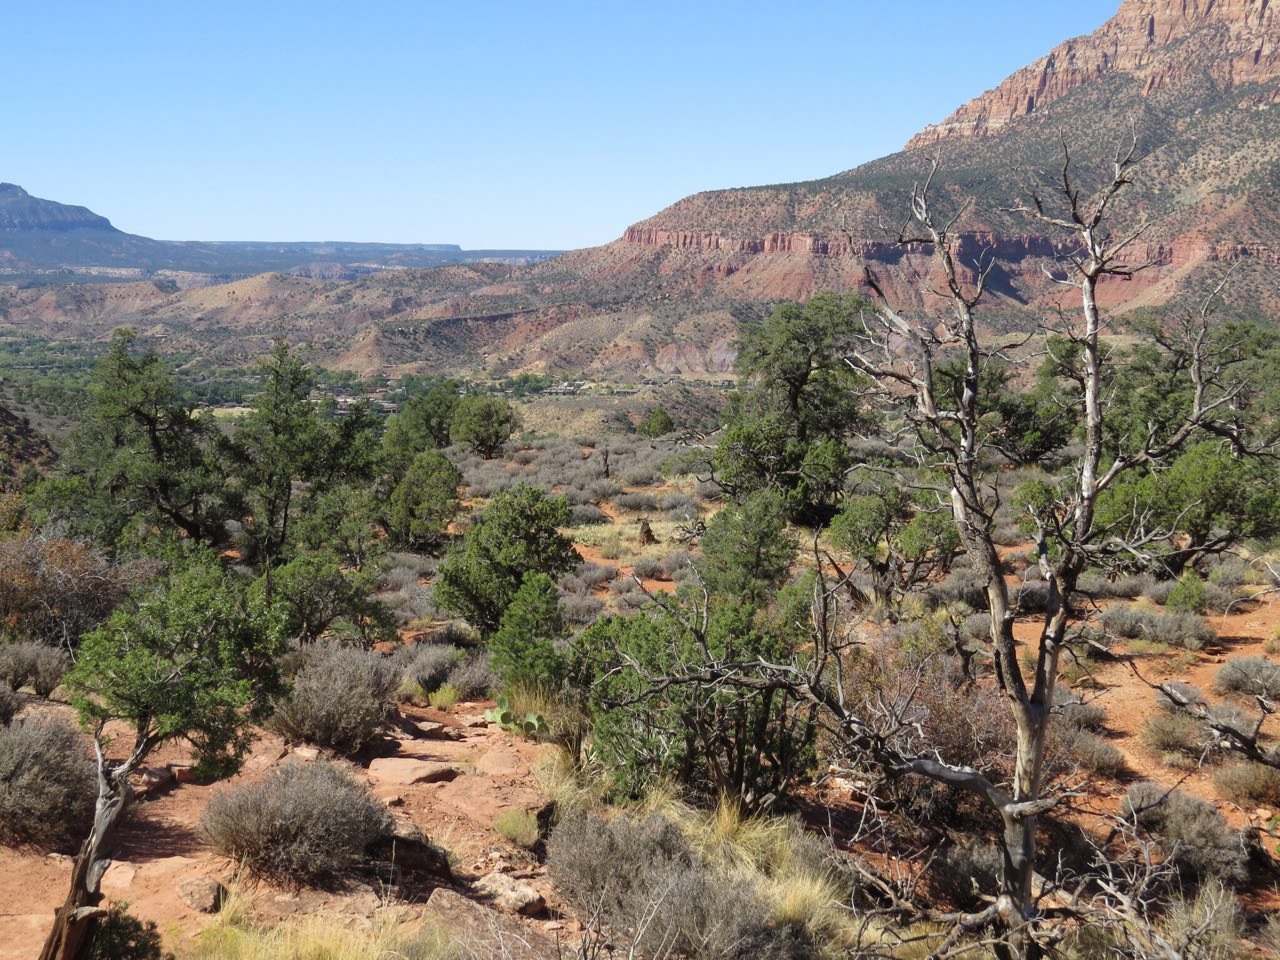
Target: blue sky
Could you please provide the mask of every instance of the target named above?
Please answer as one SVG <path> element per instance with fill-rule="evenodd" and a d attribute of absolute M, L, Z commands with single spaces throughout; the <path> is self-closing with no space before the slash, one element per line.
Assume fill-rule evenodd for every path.
<path fill-rule="evenodd" d="M 0 129 L 0 179 L 19 183 L 38 196 L 88 206 L 128 231 L 164 239 L 324 240 L 461 243 L 464 247 L 570 248 L 608 242 L 631 223 L 699 190 L 822 177 L 898 149 L 912 134 L 1068 37 L 1091 31 L 1114 12 L 1119 0 L 1078 0 L 1070 4 L 988 0 L 978 7 L 949 2 L 649 2 L 327 3 L 155 3 L 8 0 L 0 80 L 6 93 Z"/>

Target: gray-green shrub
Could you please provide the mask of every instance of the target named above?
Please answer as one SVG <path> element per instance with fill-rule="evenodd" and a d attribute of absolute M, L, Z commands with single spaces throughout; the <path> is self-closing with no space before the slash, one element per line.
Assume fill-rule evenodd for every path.
<path fill-rule="evenodd" d="M 458 647 L 448 644 L 420 644 L 410 648 L 406 648 L 408 652 L 404 656 L 407 661 L 404 670 L 404 678 L 408 683 L 421 687 L 425 694 L 431 694 L 447 681 L 450 673 L 463 655 Z"/>
<path fill-rule="evenodd" d="M 457 663 L 449 673 L 447 683 L 457 690 L 461 700 L 474 700 L 484 698 L 499 685 L 500 679 L 490 667 L 488 654 L 482 651 L 474 651 Z"/>
<path fill-rule="evenodd" d="M 591 525 L 607 523 L 609 519 L 607 515 L 595 505 L 587 503 L 570 506 L 570 520 L 573 525 Z"/>
<path fill-rule="evenodd" d="M 1078 731 L 1098 732 L 1105 727 L 1106 717 L 1106 710 L 1099 704 L 1069 700 L 1058 704 L 1058 712 L 1064 725 Z"/>
<path fill-rule="evenodd" d="M 317 646 L 307 657 L 295 676 L 288 694 L 277 702 L 270 725 L 284 737 L 330 748 L 345 754 L 354 753 L 382 730 L 389 716 L 400 678 L 394 662 L 378 653 L 337 646 Z"/>
<path fill-rule="evenodd" d="M 1064 744 L 1065 752 L 1083 768 L 1101 776 L 1115 777 L 1125 769 L 1124 757 L 1121 751 L 1104 738 L 1086 730 L 1081 730 L 1076 733 Z"/>
<path fill-rule="evenodd" d="M 1120 604 L 1107 608 L 1102 617 L 1102 625 L 1108 633 L 1129 639 L 1142 638 L 1151 641 L 1198 651 L 1217 637 L 1202 615 L 1182 611 L 1155 611 L 1129 604 Z"/>
<path fill-rule="evenodd" d="M 1262 656 L 1247 656 L 1228 659 L 1218 670 L 1214 679 L 1214 689 L 1220 693 L 1273 698 L 1280 697 L 1280 667 Z"/>
<path fill-rule="evenodd" d="M 95 767 L 85 743 L 71 724 L 54 717 L 29 717 L 0 728 L 0 842 L 11 844 L 30 843 L 44 848 L 67 849 L 89 831 L 97 790 Z"/>
<path fill-rule="evenodd" d="M 325 885 L 338 879 L 358 863 L 369 845 L 391 831 L 391 820 L 385 808 L 371 797 L 338 766 L 324 761 L 308 763 L 290 762 L 271 770 L 261 781 L 232 787 L 214 795 L 200 819 L 201 834 L 219 853 L 240 863 L 257 876 L 295 885 Z"/>
<path fill-rule="evenodd" d="M 576 809 L 559 822 L 547 844 L 548 867 L 556 886 L 583 917 L 600 916 L 616 942 L 629 942 L 640 955 L 682 956 L 695 960 L 742 960 L 763 956 L 775 960 L 806 960 L 819 955 L 807 934 L 793 927 L 772 927 L 765 921 L 770 911 L 754 892 L 738 880 L 720 876 L 699 860 L 678 827 L 657 814 L 636 818 L 623 815 L 608 818 Z"/>
<path fill-rule="evenodd" d="M 0 646 L 0 679 L 8 682 L 15 690 L 30 685 L 39 697 L 47 697 L 55 690 L 72 663 L 66 650 L 31 641 L 23 641 Z"/>
<path fill-rule="evenodd" d="M 1205 752 L 1209 734 L 1201 722 L 1184 713 L 1159 709 L 1148 718 L 1142 728 L 1141 737 L 1150 748 L 1161 754 L 1171 754 L 1196 759 Z"/>
<path fill-rule="evenodd" d="M 22 709 L 25 704 L 23 697 L 9 686 L 7 682 L 0 682 L 0 726 L 8 726 Z"/>
<path fill-rule="evenodd" d="M 1136 819 L 1139 825 L 1156 833 L 1164 853 L 1186 878 L 1197 881 L 1213 878 L 1232 884 L 1243 882 L 1247 877 L 1247 853 L 1240 832 L 1230 828 L 1225 820 L 1211 804 L 1177 790 L 1170 791 L 1155 783 L 1144 781 L 1129 787 L 1122 807 L 1122 815 Z"/>

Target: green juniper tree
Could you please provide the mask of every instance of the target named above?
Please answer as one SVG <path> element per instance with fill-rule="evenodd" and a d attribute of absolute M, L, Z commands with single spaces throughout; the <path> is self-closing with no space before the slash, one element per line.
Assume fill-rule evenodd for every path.
<path fill-rule="evenodd" d="M 414 548 L 432 547 L 440 541 L 449 522 L 457 514 L 459 507 L 458 490 L 463 478 L 456 466 L 441 453 L 432 450 L 420 453 L 413 459 L 389 497 L 386 509 L 386 524 L 388 532 L 397 543 Z"/>
<path fill-rule="evenodd" d="M 566 672 L 566 660 L 558 645 L 566 633 L 558 592 L 554 581 L 544 573 L 531 573 L 525 575 L 519 588 L 504 612 L 499 627 L 488 643 L 492 668 L 506 685 L 551 689 L 559 684 Z"/>
<path fill-rule="evenodd" d="M 116 831 L 132 797 L 129 779 L 162 743 L 183 739 L 193 747 L 203 769 L 222 772 L 236 767 L 249 743 L 253 724 L 263 718 L 279 685 L 275 656 L 281 648 L 281 629 L 266 612 L 247 602 L 245 587 L 208 555 L 199 555 L 171 570 L 133 604 L 118 609 L 104 625 L 84 636 L 75 667 L 64 681 L 83 723 L 92 731 L 97 755 L 98 795 L 92 828 L 73 864 L 70 889 L 41 954 L 42 960 L 81 960 L 90 949 L 97 920 L 106 915 L 99 884 L 112 856 Z M 107 757 L 107 727 L 114 721 L 125 723 L 134 733 L 124 760 Z"/>
<path fill-rule="evenodd" d="M 30 499 L 38 514 L 64 522 L 72 532 L 91 536 L 103 545 L 116 546 L 131 528 L 156 526 L 177 531 L 193 541 L 212 544 L 224 538 L 224 469 L 218 457 L 218 430 L 208 418 L 200 416 L 179 391 L 172 373 L 154 353 L 136 353 L 137 335 L 133 330 L 116 331 L 106 354 L 94 369 L 89 404 L 82 421 L 68 439 L 66 452 L 53 474 L 39 485 Z"/>
<path fill-rule="evenodd" d="M 485 459 L 493 459 L 519 428 L 519 420 L 515 411 L 507 401 L 501 398 L 481 395 L 470 395 L 460 400 L 454 409 L 450 430 L 450 436 L 453 442 L 465 445 Z"/>
<path fill-rule="evenodd" d="M 714 478 L 736 499 L 767 487 L 783 493 L 790 516 L 813 519 L 829 513 L 839 496 L 851 458 L 846 441 L 865 423 L 859 393 L 863 379 L 842 359 L 851 344 L 864 303 L 856 297 L 820 294 L 804 304 L 782 304 L 762 323 L 746 327 L 741 336 L 735 366 L 742 386 L 730 402 L 722 435 L 712 459 Z"/>
<path fill-rule="evenodd" d="M 570 540 L 558 531 L 569 522 L 569 508 L 563 497 L 552 497 L 533 487 L 521 485 L 498 494 L 462 538 L 444 557 L 435 582 L 436 603 L 464 618 L 488 637 L 499 628 L 503 615 L 528 574 L 541 573 L 556 579 L 568 571 L 580 560 Z"/>

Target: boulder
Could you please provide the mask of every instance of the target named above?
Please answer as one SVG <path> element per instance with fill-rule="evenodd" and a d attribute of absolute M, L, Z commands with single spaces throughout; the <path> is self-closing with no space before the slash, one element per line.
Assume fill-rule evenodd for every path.
<path fill-rule="evenodd" d="M 177 891 L 182 900 L 189 906 L 202 913 L 217 913 L 226 901 L 228 891 L 216 878 L 204 876 L 189 879 L 178 884 Z"/>
<path fill-rule="evenodd" d="M 172 770 L 167 766 L 162 767 L 144 767 L 139 769 L 135 775 L 137 779 L 136 792 L 141 795 L 152 795 L 175 783 L 175 776 Z"/>
<path fill-rule="evenodd" d="M 126 898 L 137 875 L 137 866 L 126 861 L 114 860 L 109 864 L 100 881 L 100 888 L 102 892 L 116 899 Z"/>
<path fill-rule="evenodd" d="M 513 878 L 507 874 L 495 871 L 481 878 L 475 885 L 475 890 L 486 897 L 498 908 L 508 912 L 529 915 L 540 913 L 546 905 L 543 896 L 531 886 Z"/>

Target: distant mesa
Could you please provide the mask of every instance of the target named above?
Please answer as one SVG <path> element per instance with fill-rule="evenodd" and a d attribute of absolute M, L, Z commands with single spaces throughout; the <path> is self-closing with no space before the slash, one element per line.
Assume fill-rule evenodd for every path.
<path fill-rule="evenodd" d="M 40 230 L 64 231 L 82 228 L 119 233 L 106 218 L 96 214 L 82 206 L 73 206 L 34 197 L 21 187 L 11 183 L 0 183 L 0 231 Z"/>
<path fill-rule="evenodd" d="M 325 279 L 352 279 L 385 269 L 421 268 L 485 260 L 527 264 L 554 255 L 556 251 L 522 250 L 464 251 L 459 245 L 435 243 L 404 244 L 354 243 L 338 241 L 300 242 L 220 241 L 168 242 L 130 234 L 116 229 L 108 219 L 84 208 L 35 197 L 16 184 L 1 183 L 0 188 L 0 282 L 43 284 L 77 281 L 127 281 L 174 274 L 196 274 L 223 281 L 272 271 Z"/>

